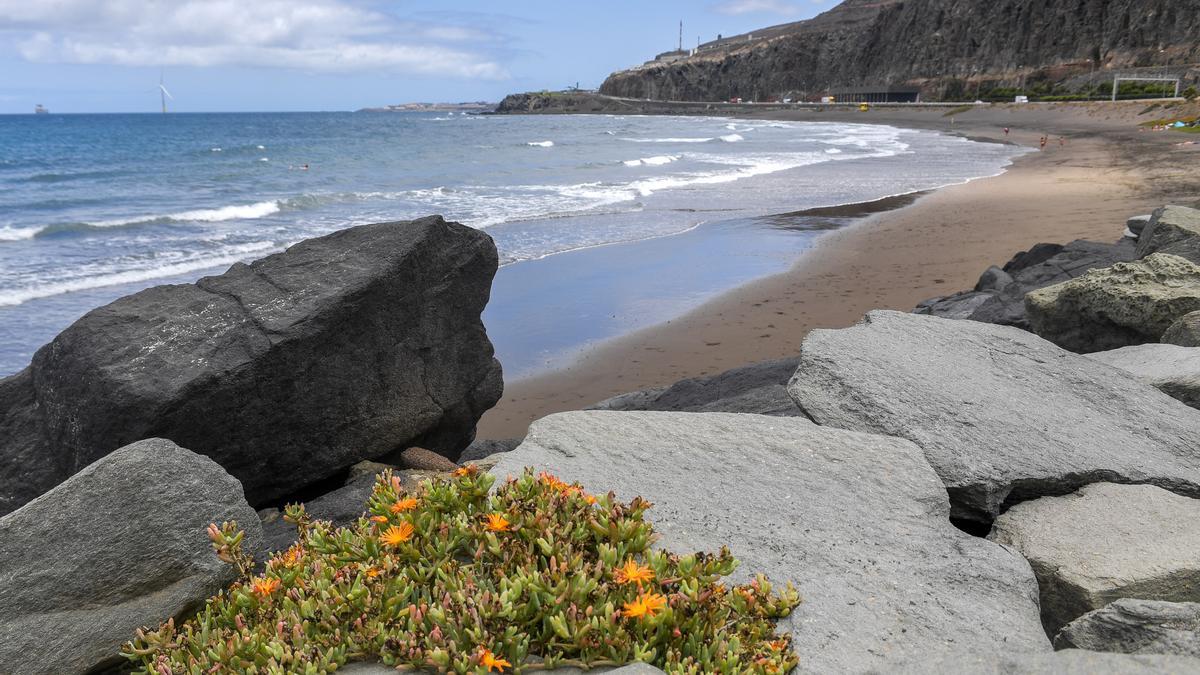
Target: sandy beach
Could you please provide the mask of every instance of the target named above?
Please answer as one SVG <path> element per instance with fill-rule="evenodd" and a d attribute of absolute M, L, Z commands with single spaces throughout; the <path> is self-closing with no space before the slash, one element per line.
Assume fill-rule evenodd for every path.
<path fill-rule="evenodd" d="M 795 355 L 809 330 L 850 326 L 872 308 L 910 310 L 923 299 L 972 287 L 986 266 L 1005 263 L 1015 253 L 1039 242 L 1065 242 L 1080 238 L 1111 242 L 1120 236 L 1125 216 L 1148 212 L 1166 203 L 1193 204 L 1200 200 L 1200 145 L 1177 145 L 1195 136 L 1176 133 L 1139 131 L 1137 123 L 1155 118 L 1162 110 L 1147 111 L 1144 101 L 1115 104 L 1071 104 L 982 107 L 949 117 L 946 109 L 880 108 L 864 113 L 844 109 L 773 111 L 762 116 L 780 120 L 849 121 L 938 130 L 984 140 L 1015 143 L 1037 149 L 1041 136 L 1049 135 L 1047 149 L 1022 156 L 1004 174 L 925 194 L 908 206 L 867 217 L 849 227 L 827 233 L 786 272 L 733 289 L 679 318 L 589 347 L 565 368 L 506 384 L 503 400 L 480 421 L 478 438 L 497 439 L 523 436 L 530 422 L 551 413 L 580 408 L 620 393 L 668 384 L 762 360 Z"/>

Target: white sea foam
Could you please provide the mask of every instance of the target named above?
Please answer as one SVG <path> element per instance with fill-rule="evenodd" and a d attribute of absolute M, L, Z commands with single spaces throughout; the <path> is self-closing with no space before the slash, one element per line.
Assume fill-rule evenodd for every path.
<path fill-rule="evenodd" d="M 704 143 L 713 141 L 714 137 L 680 137 L 658 138 L 631 138 L 623 137 L 619 140 L 630 142 L 639 143 Z"/>
<path fill-rule="evenodd" d="M 553 147 L 555 142 L 548 140 L 545 141 L 534 141 L 525 143 L 527 146 L 544 147 Z"/>
<path fill-rule="evenodd" d="M 269 162 L 269 158 L 265 157 L 261 157 L 258 161 L 263 162 Z"/>
<path fill-rule="evenodd" d="M 623 161 L 623 165 L 632 167 L 641 166 L 659 166 L 668 164 L 677 161 L 680 157 L 669 155 L 656 156 L 632 160 Z"/>
<path fill-rule="evenodd" d="M 195 256 L 175 262 L 119 271 L 115 271 L 70 279 L 26 286 L 0 292 L 0 306 L 18 305 L 31 300 L 68 293 L 116 285 L 146 281 L 180 275 L 207 269 L 221 267 L 242 261 L 254 254 L 276 248 L 276 243 L 268 241 L 259 241 L 220 249 L 212 254 Z"/>
<path fill-rule="evenodd" d="M 0 241 L 15 241 L 32 239 L 42 228 L 16 228 L 6 225 L 0 227 Z"/>
<path fill-rule="evenodd" d="M 264 201 L 246 205 L 233 205 L 211 209 L 200 209 L 165 215 L 152 215 L 92 222 L 84 225 L 91 227 L 120 227 L 139 224 L 146 224 L 165 221 L 188 222 L 219 222 L 231 220 L 245 220 L 261 218 L 281 211 L 280 201 Z"/>
<path fill-rule="evenodd" d="M 841 150 L 836 148 L 830 148 L 823 151 L 827 154 L 833 155 L 840 154 L 844 151 Z"/>
<path fill-rule="evenodd" d="M 745 138 L 739 134 L 732 134 L 721 136 L 720 139 L 721 141 L 729 143 L 740 142 L 745 140 Z"/>
<path fill-rule="evenodd" d="M 209 151 L 216 153 L 221 152 L 223 151 L 221 147 L 213 147 L 209 149 L 211 150 Z"/>

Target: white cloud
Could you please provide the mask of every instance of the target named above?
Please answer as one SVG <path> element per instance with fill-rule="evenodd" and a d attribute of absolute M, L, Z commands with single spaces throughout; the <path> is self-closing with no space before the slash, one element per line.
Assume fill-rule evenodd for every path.
<path fill-rule="evenodd" d="M 158 66 L 211 66 L 238 65 L 326 71 L 383 70 L 413 74 L 501 80 L 509 76 L 501 63 L 477 47 L 496 42 L 498 37 L 476 27 L 443 22 L 406 20 L 342 0 L 0 0 L 0 33 L 14 35 L 19 55 L 32 62 Z"/>
<path fill-rule="evenodd" d="M 802 8 L 792 3 L 784 2 L 780 0 L 729 0 L 715 5 L 717 11 L 726 14 L 737 15 L 753 13 L 768 13 L 788 15 L 797 15 L 802 12 Z"/>

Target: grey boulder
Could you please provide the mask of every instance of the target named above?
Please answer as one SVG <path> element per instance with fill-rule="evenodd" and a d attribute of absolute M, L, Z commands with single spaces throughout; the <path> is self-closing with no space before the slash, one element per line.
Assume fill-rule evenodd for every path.
<path fill-rule="evenodd" d="M 1025 308 L 1032 331 L 1065 348 L 1078 352 L 1093 352 L 1156 341 L 1177 319 L 1190 312 L 1200 310 L 1200 266 L 1179 256 L 1163 253 L 1156 253 L 1144 259 L 1095 270 L 1075 279 L 1030 292 L 1025 297 Z"/>
<path fill-rule="evenodd" d="M 234 580 L 235 571 L 216 557 L 206 532 L 208 524 L 234 520 L 245 530 L 244 549 L 253 555 L 263 541 L 258 519 L 244 499 L 241 485 L 213 461 L 160 439 L 149 439 L 123 447 L 84 469 L 57 487 L 0 520 L 0 668 L 7 672 L 55 675 L 84 672 L 124 662 L 118 652 L 140 626 L 157 627 L 162 621 L 187 615 Z"/>
<path fill-rule="evenodd" d="M 120 446 L 145 437 L 165 437 L 214 459 L 243 483 L 253 505 L 278 499 L 355 464 L 407 446 L 420 445 L 454 457 L 471 442 L 476 421 L 501 395 L 501 371 L 480 319 L 497 265 L 497 252 L 489 235 L 432 216 L 421 220 L 358 226 L 299 243 L 282 252 L 191 284 L 153 287 L 89 312 L 36 353 L 30 368 L 0 383 L 0 513 L 10 511 Z"/>
<path fill-rule="evenodd" d="M 1161 336 L 1160 341 L 1164 343 L 1187 347 L 1200 347 L 1200 311 L 1187 313 L 1174 321 Z"/>
<path fill-rule="evenodd" d="M 880 673 L 906 675 L 1164 675 L 1200 675 L 1200 660 L 1177 656 L 1110 654 L 1072 649 L 1050 653 L 1033 653 L 984 654 L 964 653 L 930 659 L 917 659 Z"/>
<path fill-rule="evenodd" d="M 989 539 L 1016 548 L 1030 563 L 1039 580 L 1043 621 L 1050 636 L 1081 615 L 1123 598 L 1175 601 L 1200 601 L 1200 501 L 1180 496 L 1154 486 L 1095 483 L 1066 496 L 1049 497 L 1018 504 L 995 520 Z"/>
<path fill-rule="evenodd" d="M 1129 238 L 1137 240 L 1144 231 L 1152 218 L 1152 214 L 1146 214 L 1131 217 L 1127 219 L 1125 231 L 1124 235 Z"/>
<path fill-rule="evenodd" d="M 1188 407 L 1123 372 L 1063 350 L 1034 335 L 1014 328 L 877 310 L 851 329 L 812 331 L 803 342 L 800 365 L 788 389 L 802 410 L 821 425 L 907 438 L 918 444 L 949 490 L 954 516 L 989 523 L 1005 502 L 1066 493 L 1095 480 L 1158 484 L 1184 494 L 1200 496 L 1200 412 Z"/>
<path fill-rule="evenodd" d="M 1136 599 L 1122 599 L 1077 618 L 1062 629 L 1055 638 L 1054 643 L 1057 648 L 1077 648 L 1097 651 L 1133 654 L 1167 654 L 1194 657 L 1200 657 L 1200 603 L 1190 602 L 1179 603 Z"/>
<path fill-rule="evenodd" d="M 1200 408 L 1200 349 L 1169 344 L 1145 344 L 1089 354 L 1088 357 L 1127 372 L 1143 382 L 1194 408 Z"/>
<path fill-rule="evenodd" d="M 623 501 L 639 495 L 655 503 L 648 515 L 662 536 L 661 545 L 675 552 L 715 551 L 726 544 L 742 563 L 733 579 L 743 583 L 757 573 L 767 574 L 774 583 L 795 582 L 805 601 L 779 627 L 793 633 L 802 673 L 864 672 L 895 659 L 956 649 L 1050 651 L 1049 642 L 1038 620 L 1037 587 L 1027 562 L 1015 552 L 964 533 L 951 525 L 945 490 L 916 445 L 904 440 L 819 427 L 804 419 L 743 414 L 583 411 L 553 415 L 534 422 L 524 443 L 502 459 L 492 472 L 502 479 L 530 466 L 582 484 L 592 492 L 614 491 Z"/>
<path fill-rule="evenodd" d="M 1200 210 L 1179 206 L 1165 206 L 1155 211 L 1138 239 L 1137 251 L 1138 257 L 1145 257 L 1155 253 L 1166 253 L 1176 255 L 1187 259 L 1194 263 L 1200 264 Z"/>
<path fill-rule="evenodd" d="M 636 410 L 694 412 L 723 412 L 750 413 L 781 416 L 796 416 L 801 414 L 786 392 L 786 384 L 795 370 L 797 361 L 794 357 L 762 362 L 730 370 L 716 375 L 682 380 L 666 388 L 646 390 L 621 395 L 601 402 L 589 408 L 599 410 Z"/>

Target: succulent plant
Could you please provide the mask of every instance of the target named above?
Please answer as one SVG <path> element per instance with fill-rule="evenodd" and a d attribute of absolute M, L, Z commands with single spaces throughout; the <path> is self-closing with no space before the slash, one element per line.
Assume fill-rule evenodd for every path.
<path fill-rule="evenodd" d="M 347 529 L 311 519 L 299 504 L 286 507 L 286 518 L 298 526 L 298 543 L 274 556 L 257 574 L 235 523 L 209 526 L 216 555 L 237 568 L 241 579 L 209 600 L 197 615 L 177 625 L 171 620 L 154 630 L 140 630 L 122 652 L 148 674 L 234 672 L 281 673 L 327 673 L 350 661 L 376 660 L 406 670 L 433 669 L 442 672 L 527 672 L 569 665 L 585 668 L 645 661 L 672 673 L 786 673 L 798 663 L 788 635 L 777 635 L 773 620 L 788 615 L 800 600 L 791 583 L 779 592 L 761 575 L 746 585 L 729 587 L 719 581 L 738 566 L 730 552 L 676 554 L 650 547 L 657 537 L 644 515 L 652 505 L 639 497 L 622 504 L 611 495 L 589 496 L 580 486 L 529 470 L 490 494 L 495 478 L 471 466 L 405 491 L 399 478 L 387 472 L 379 476 L 363 517 Z"/>

